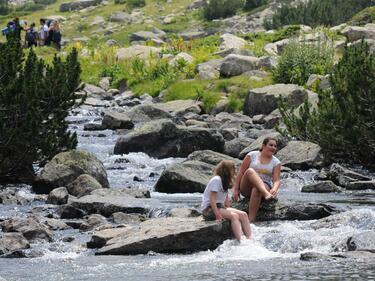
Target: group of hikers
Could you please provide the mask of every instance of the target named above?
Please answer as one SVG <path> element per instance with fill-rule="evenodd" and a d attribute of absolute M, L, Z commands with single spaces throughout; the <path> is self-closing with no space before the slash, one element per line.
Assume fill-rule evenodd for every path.
<path fill-rule="evenodd" d="M 19 18 L 16 18 L 8 22 L 6 28 L 2 29 L 2 34 L 9 40 L 10 37 L 14 37 L 22 42 L 22 31 L 25 31 L 24 45 L 29 48 L 33 46 L 51 46 L 59 50 L 61 47 L 61 34 L 59 24 L 57 20 L 52 20 L 40 19 L 40 26 L 41 27 L 37 28 L 34 22 L 29 25 L 26 21 L 19 20 Z"/>
<path fill-rule="evenodd" d="M 248 240 L 251 238 L 251 232 L 250 223 L 254 221 L 262 200 L 268 200 L 276 198 L 281 184 L 280 178 L 281 168 L 280 160 L 274 156 L 277 149 L 277 140 L 273 138 L 265 138 L 259 151 L 253 151 L 248 153 L 244 159 L 237 174 L 234 161 L 228 160 L 223 160 L 215 168 L 214 175 L 208 183 L 203 194 L 202 203 L 202 213 L 205 220 L 213 220 L 220 221 L 224 219 L 230 220 L 233 234 L 236 240 L 241 241 L 242 232 Z M 231 202 L 227 190 L 233 187 L 232 199 L 237 202 L 241 194 L 249 200 L 249 208 L 248 213 L 230 207 Z"/>

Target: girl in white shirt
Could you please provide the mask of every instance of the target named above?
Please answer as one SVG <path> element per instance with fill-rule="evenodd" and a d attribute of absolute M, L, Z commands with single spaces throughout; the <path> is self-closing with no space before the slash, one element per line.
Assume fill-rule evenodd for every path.
<path fill-rule="evenodd" d="M 263 196 L 266 200 L 276 197 L 281 184 L 280 177 L 281 165 L 279 160 L 274 155 L 277 148 L 277 139 L 266 137 L 263 142 L 260 151 L 254 151 L 247 154 L 243 161 L 234 186 L 233 199 L 237 202 L 240 192 L 244 197 L 249 198 L 249 218 L 250 222 L 254 221 Z"/>
<path fill-rule="evenodd" d="M 232 231 L 236 239 L 240 242 L 242 233 L 249 239 L 251 238 L 251 230 L 247 214 L 244 212 L 230 207 L 230 201 L 228 195 L 228 190 L 232 185 L 235 173 L 235 166 L 233 161 L 227 160 L 223 160 L 215 168 L 214 176 L 207 185 L 203 194 L 202 203 L 202 213 L 205 220 L 213 220 L 220 221 L 224 219 L 230 220 Z"/>

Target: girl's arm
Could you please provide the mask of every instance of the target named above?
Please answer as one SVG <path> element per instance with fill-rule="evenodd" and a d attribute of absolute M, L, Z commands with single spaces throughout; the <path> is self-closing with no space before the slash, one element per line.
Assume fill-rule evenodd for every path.
<path fill-rule="evenodd" d="M 281 173 L 281 164 L 279 164 L 273 169 L 272 178 L 273 185 L 270 191 L 271 194 L 275 196 L 276 196 L 280 187 L 281 183 L 280 175 Z"/>
<path fill-rule="evenodd" d="M 219 221 L 223 220 L 223 218 L 218 208 L 217 209 L 216 200 L 217 192 L 210 191 L 210 206 L 212 210 L 215 215 L 217 221 Z"/>
<path fill-rule="evenodd" d="M 248 168 L 249 168 L 250 164 L 251 161 L 250 156 L 247 155 L 244 159 L 240 167 L 240 169 L 236 177 L 235 183 L 233 187 L 233 197 L 234 201 L 238 201 L 240 188 L 240 183 L 243 175 Z"/>
<path fill-rule="evenodd" d="M 225 204 L 224 202 L 225 207 L 229 208 L 230 206 L 230 200 L 228 195 L 227 193 L 225 200 Z"/>

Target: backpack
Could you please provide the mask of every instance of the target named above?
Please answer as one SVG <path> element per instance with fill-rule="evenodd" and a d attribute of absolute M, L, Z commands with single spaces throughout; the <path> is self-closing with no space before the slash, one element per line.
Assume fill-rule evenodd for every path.
<path fill-rule="evenodd" d="M 27 29 L 26 36 L 26 41 L 30 43 L 35 43 L 37 40 L 36 31 L 33 29 L 29 29 L 28 31 Z"/>
<path fill-rule="evenodd" d="M 4 36 L 14 32 L 16 28 L 16 24 L 13 22 L 9 22 L 7 25 L 7 27 L 3 28 L 1 31 Z"/>

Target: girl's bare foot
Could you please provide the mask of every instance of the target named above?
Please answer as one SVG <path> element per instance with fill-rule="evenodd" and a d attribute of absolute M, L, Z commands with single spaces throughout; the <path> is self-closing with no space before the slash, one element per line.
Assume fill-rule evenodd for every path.
<path fill-rule="evenodd" d="M 274 196 L 270 193 L 269 193 L 265 196 L 265 200 L 269 200 L 274 198 Z"/>

